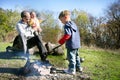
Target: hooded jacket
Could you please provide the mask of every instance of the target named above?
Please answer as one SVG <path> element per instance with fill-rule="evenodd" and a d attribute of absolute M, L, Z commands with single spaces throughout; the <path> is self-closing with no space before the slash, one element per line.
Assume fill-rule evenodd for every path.
<path fill-rule="evenodd" d="M 74 22 L 70 21 L 66 22 L 66 24 L 64 26 L 64 34 L 63 38 L 58 42 L 62 44 L 65 42 L 66 42 L 66 48 L 71 49 L 76 49 L 81 47 L 80 38 L 80 34 L 78 28 Z"/>

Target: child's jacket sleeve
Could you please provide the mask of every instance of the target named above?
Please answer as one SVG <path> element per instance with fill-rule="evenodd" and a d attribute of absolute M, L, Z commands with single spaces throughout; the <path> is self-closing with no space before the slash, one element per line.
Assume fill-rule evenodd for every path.
<path fill-rule="evenodd" d="M 60 43 L 58 44 L 62 44 L 61 45 L 65 43 L 70 37 L 70 35 L 69 34 L 65 34 L 58 42 Z"/>

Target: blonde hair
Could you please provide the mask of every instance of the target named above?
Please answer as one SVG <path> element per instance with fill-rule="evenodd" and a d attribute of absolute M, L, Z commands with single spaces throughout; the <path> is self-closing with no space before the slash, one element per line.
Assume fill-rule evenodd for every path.
<path fill-rule="evenodd" d="M 61 11 L 59 15 L 59 20 L 62 16 L 63 17 L 67 15 L 70 15 L 70 11 L 66 10 L 62 11 Z"/>

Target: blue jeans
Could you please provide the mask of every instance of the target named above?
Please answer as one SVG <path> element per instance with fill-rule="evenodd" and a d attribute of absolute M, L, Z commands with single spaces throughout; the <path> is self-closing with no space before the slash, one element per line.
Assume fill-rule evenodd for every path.
<path fill-rule="evenodd" d="M 76 71 L 76 68 L 80 68 L 80 59 L 78 49 L 67 49 L 67 58 L 69 62 L 69 66 L 68 64 L 69 70 L 74 71 Z"/>

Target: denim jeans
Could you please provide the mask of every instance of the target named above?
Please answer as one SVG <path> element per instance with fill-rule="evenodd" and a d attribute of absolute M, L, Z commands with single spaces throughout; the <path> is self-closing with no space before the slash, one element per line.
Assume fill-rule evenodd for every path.
<path fill-rule="evenodd" d="M 76 71 L 76 68 L 80 68 L 80 59 L 78 49 L 67 49 L 67 58 L 69 62 L 69 65 L 68 66 L 70 71 Z"/>

